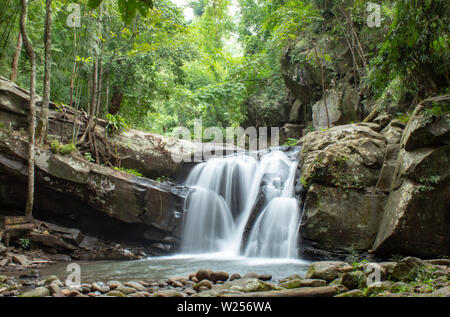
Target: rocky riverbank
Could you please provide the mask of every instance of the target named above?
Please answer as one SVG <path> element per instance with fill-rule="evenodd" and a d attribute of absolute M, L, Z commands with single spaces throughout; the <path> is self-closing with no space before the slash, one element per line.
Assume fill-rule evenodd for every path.
<path fill-rule="evenodd" d="M 273 280 L 271 274 L 246 273 L 242 276 L 236 273 L 218 272 L 210 270 L 200 270 L 187 276 L 179 276 L 161 280 L 117 281 L 102 281 L 72 285 L 66 281 L 62 281 L 56 276 L 50 276 L 40 280 L 38 271 L 34 270 L 15 277 L 0 275 L 0 297 L 16 296 L 21 297 L 148 297 L 333 297 L 450 297 L 449 269 L 450 260 L 446 259 L 423 260 L 412 257 L 407 257 L 395 262 L 369 262 L 365 260 L 355 263 L 336 261 L 313 262 L 304 276 L 294 274 L 280 280 Z"/>

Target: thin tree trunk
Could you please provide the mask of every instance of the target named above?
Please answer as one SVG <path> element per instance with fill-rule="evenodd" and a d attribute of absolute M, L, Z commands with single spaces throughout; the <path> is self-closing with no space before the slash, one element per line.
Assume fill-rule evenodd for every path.
<path fill-rule="evenodd" d="M 110 113 L 109 112 L 109 88 L 110 84 L 109 77 L 109 69 L 106 73 L 106 77 L 105 100 L 105 109 L 104 114 L 106 118 L 106 114 Z"/>
<path fill-rule="evenodd" d="M 44 82 L 44 88 L 43 95 L 42 108 L 39 122 L 38 127 L 37 136 L 37 140 L 40 145 L 44 143 L 48 133 L 48 116 L 50 96 L 51 60 L 51 28 L 52 0 L 46 0 L 46 17 L 45 21 L 44 42 L 45 59 Z"/>
<path fill-rule="evenodd" d="M 20 30 L 18 36 L 17 40 L 16 47 L 12 62 L 11 67 L 11 69 L 10 80 L 14 82 L 17 76 L 18 65 L 22 47 L 22 42 L 23 44 L 22 37 Z"/>
<path fill-rule="evenodd" d="M 95 57 L 94 57 L 92 83 L 92 92 L 91 107 L 89 113 L 90 117 L 95 116 L 96 112 L 98 95 L 98 81 L 99 73 L 98 75 L 99 69 L 99 40 L 98 35 L 96 35 L 95 42 L 95 54 L 94 52 Z M 98 8 L 98 12 L 97 25 L 100 29 L 101 27 L 101 13 L 102 15 L 101 4 Z"/>
<path fill-rule="evenodd" d="M 36 96 L 35 95 L 36 67 L 36 55 L 27 35 L 25 26 L 27 17 L 27 0 L 22 0 L 22 8 L 20 22 L 20 29 L 22 36 L 23 42 L 31 63 L 30 82 L 30 95 L 29 106 L 30 110 L 29 121 L 29 145 L 28 152 L 29 150 L 28 165 L 28 186 L 26 208 L 26 216 L 31 216 L 32 214 L 34 198 L 34 166 L 35 148 L 34 150 L 35 142 L 35 127 L 36 123 L 35 100 Z"/>
<path fill-rule="evenodd" d="M 72 72 L 70 82 L 70 94 L 69 107 L 72 107 L 73 105 L 73 97 L 74 87 L 75 77 L 77 69 L 77 46 L 76 35 L 76 31 L 75 24 L 73 28 L 74 38 L 73 37 L 74 45 L 74 54 Z"/>
<path fill-rule="evenodd" d="M 98 56 L 96 53 L 95 56 L 93 66 L 92 85 L 92 93 L 91 104 L 89 110 L 89 114 L 91 117 L 95 115 L 96 110 L 95 112 L 97 101 L 97 90 L 98 70 Z"/>
<path fill-rule="evenodd" d="M 97 99 L 96 112 L 95 114 L 98 118 L 100 111 L 100 110 L 102 103 L 102 99 L 103 79 L 103 75 L 102 77 L 103 69 L 103 65 L 102 61 L 103 53 L 103 42 L 101 45 L 100 52 L 99 67 L 98 82 Z"/>

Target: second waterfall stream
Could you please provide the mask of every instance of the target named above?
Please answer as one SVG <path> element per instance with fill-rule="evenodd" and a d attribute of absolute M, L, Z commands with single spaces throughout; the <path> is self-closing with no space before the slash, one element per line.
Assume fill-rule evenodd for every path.
<path fill-rule="evenodd" d="M 215 253 L 219 252 L 232 256 L 283 258 L 298 258 L 298 232 L 300 224 L 300 214 L 299 203 L 294 194 L 294 184 L 300 148 L 285 152 L 278 149 L 270 150 L 211 159 L 195 166 L 189 175 L 185 183 L 190 189 L 185 205 L 182 242 L 182 252 L 194 254 Z"/>

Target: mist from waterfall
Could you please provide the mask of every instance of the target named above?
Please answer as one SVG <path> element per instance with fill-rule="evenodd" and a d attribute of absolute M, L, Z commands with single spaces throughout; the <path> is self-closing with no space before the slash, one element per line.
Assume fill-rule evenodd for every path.
<path fill-rule="evenodd" d="M 205 253 L 225 253 L 231 256 L 265 257 L 280 258 L 296 258 L 298 253 L 298 233 L 300 222 L 300 212 L 297 200 L 294 196 L 294 185 L 299 149 L 296 149 L 288 154 L 278 149 L 270 150 L 211 159 L 195 166 L 189 175 L 185 183 L 190 189 L 185 204 L 185 210 L 182 241 L 182 252 L 194 254 Z"/>

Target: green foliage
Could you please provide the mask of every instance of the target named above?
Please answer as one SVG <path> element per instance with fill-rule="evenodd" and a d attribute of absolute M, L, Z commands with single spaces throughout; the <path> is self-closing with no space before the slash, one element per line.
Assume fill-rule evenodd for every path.
<path fill-rule="evenodd" d="M 63 155 L 66 155 L 71 153 L 75 151 L 76 149 L 76 147 L 74 143 L 67 143 L 69 144 L 61 145 L 59 148 L 59 153 Z"/>
<path fill-rule="evenodd" d="M 76 150 L 76 147 L 74 143 L 70 143 L 63 145 L 57 140 L 53 140 L 50 144 L 50 149 L 53 153 L 57 154 L 58 153 L 64 155 L 70 154 Z"/>
<path fill-rule="evenodd" d="M 93 158 L 91 153 L 89 152 L 85 152 L 83 156 L 84 156 L 85 160 L 89 162 L 95 162 L 95 159 Z"/>
<path fill-rule="evenodd" d="M 435 185 L 438 185 L 440 180 L 440 176 L 438 175 L 433 175 L 435 176 L 424 177 L 420 178 L 419 181 L 420 185 L 418 188 L 419 193 L 426 193 L 434 190 L 435 189 Z"/>
<path fill-rule="evenodd" d="M 52 152 L 56 154 L 57 153 L 59 153 L 59 150 L 61 146 L 58 140 L 55 140 L 50 143 L 50 148 Z"/>
<path fill-rule="evenodd" d="M 434 102 L 433 102 L 430 109 L 429 107 L 425 108 L 425 114 L 429 115 L 430 116 L 438 117 L 439 118 L 444 116 L 450 114 L 450 105 L 448 104 L 441 104 Z"/>
<path fill-rule="evenodd" d="M 144 18 L 147 14 L 148 10 L 153 8 L 153 0 L 118 0 L 117 5 L 118 3 L 118 9 L 125 24 L 130 24 L 135 16 L 138 11 Z M 104 0 L 88 0 L 88 6 L 92 9 L 96 9 Z"/>
<path fill-rule="evenodd" d="M 365 259 L 362 260 L 357 262 L 353 262 L 352 265 L 355 269 L 361 269 L 363 265 L 369 263 L 369 261 Z"/>
<path fill-rule="evenodd" d="M 113 167 L 113 169 L 117 171 L 124 172 L 131 174 L 138 177 L 143 177 L 143 174 L 141 173 L 136 169 L 128 169 L 121 167 Z"/>
<path fill-rule="evenodd" d="M 448 74 L 450 55 L 450 42 L 448 37 L 449 29 L 449 2 L 445 0 L 402 0 L 397 2 L 394 14 L 394 20 L 391 26 L 390 31 L 378 54 L 372 61 L 373 70 L 370 75 L 370 83 L 375 90 L 381 93 L 391 80 L 398 76 L 402 78 L 406 90 L 421 97 L 439 92 L 450 85 Z"/>
<path fill-rule="evenodd" d="M 411 271 L 406 279 L 413 287 L 422 287 L 427 292 L 431 292 L 435 290 L 433 282 L 438 276 L 436 273 L 436 268 L 432 266 L 421 266 L 423 267 L 418 267 L 412 270 Z"/>
<path fill-rule="evenodd" d="M 124 118 L 122 118 L 119 114 L 115 115 L 107 114 L 107 118 L 108 122 L 106 126 L 105 127 L 105 132 L 108 134 L 118 133 L 128 128 L 128 126 Z"/>
<path fill-rule="evenodd" d="M 156 180 L 157 182 L 162 183 L 168 180 L 168 178 L 164 176 L 159 176 L 161 177 L 157 177 Z"/>
<path fill-rule="evenodd" d="M 401 121 L 401 122 L 406 123 L 409 121 L 410 117 L 410 115 L 408 114 L 399 113 L 396 118 Z"/>
<path fill-rule="evenodd" d="M 295 146 L 297 144 L 298 140 L 299 139 L 291 138 L 287 138 L 283 145 L 288 146 Z"/>
<path fill-rule="evenodd" d="M 28 250 L 30 247 L 30 240 L 27 238 L 20 238 L 19 241 L 19 248 L 23 249 L 24 250 Z"/>

